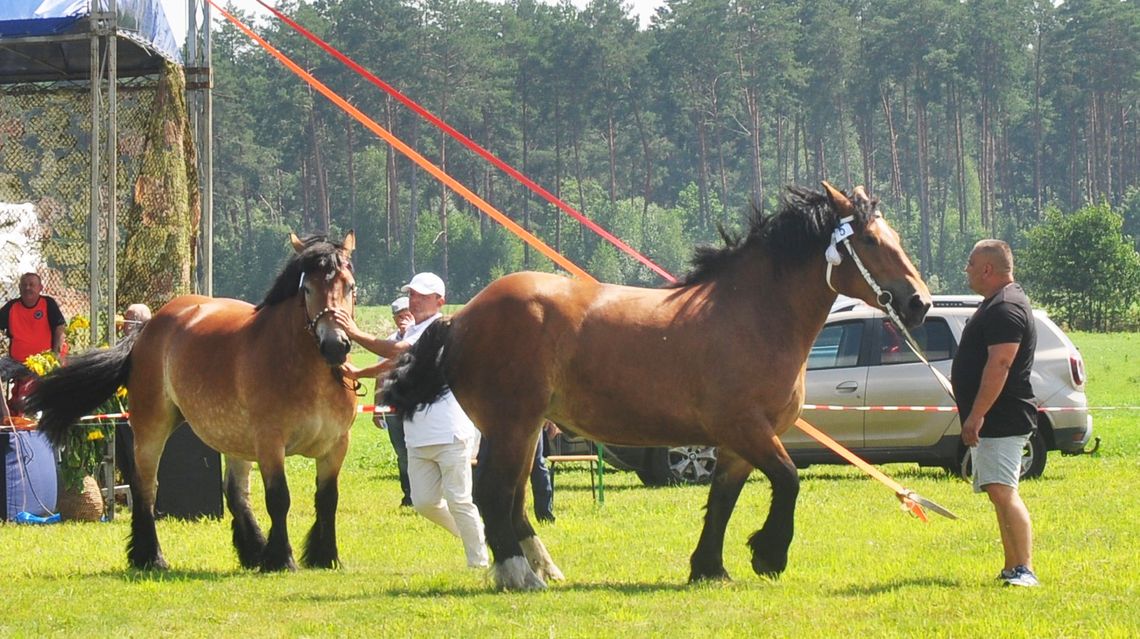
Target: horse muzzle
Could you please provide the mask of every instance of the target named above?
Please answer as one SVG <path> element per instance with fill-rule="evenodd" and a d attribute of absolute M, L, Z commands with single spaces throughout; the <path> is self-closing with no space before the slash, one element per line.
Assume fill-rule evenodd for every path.
<path fill-rule="evenodd" d="M 908 282 L 904 282 L 899 285 L 884 287 L 884 294 L 889 294 L 890 300 L 880 299 L 880 303 L 889 303 L 903 323 L 908 329 L 912 329 L 922 324 L 925 317 L 932 305 L 932 299 L 928 290 L 923 286 L 920 290 Z"/>
<path fill-rule="evenodd" d="M 339 329 L 318 331 L 318 344 L 319 350 L 322 356 L 331 367 L 338 367 L 345 363 L 348 354 L 351 348 L 351 341 L 343 331 Z"/>

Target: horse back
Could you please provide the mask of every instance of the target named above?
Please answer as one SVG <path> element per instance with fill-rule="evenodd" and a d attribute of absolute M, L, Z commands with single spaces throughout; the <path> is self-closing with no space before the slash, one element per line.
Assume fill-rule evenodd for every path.
<path fill-rule="evenodd" d="M 493 282 L 452 318 L 452 340 L 445 355 L 449 382 L 467 411 L 501 419 L 502 413 L 531 414 L 540 403 L 542 415 L 578 432 L 612 443 L 645 444 L 667 442 L 714 443 L 710 425 L 728 420 L 754 421 L 756 406 L 779 407 L 770 417 L 779 422 L 788 422 L 785 409 L 796 411 L 802 392 L 800 371 L 772 371 L 765 367 L 766 350 L 780 343 L 780 335 L 763 335 L 743 314 L 731 311 L 706 287 L 651 289 L 602 284 L 539 273 L 516 273 Z"/>

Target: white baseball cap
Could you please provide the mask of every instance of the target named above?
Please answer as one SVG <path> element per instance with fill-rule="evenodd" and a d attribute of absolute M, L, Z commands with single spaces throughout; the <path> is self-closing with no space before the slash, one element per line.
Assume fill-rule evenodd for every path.
<path fill-rule="evenodd" d="M 390 306 L 392 314 L 395 315 L 402 311 L 407 310 L 410 302 L 408 296 L 401 296 L 392 301 Z"/>
<path fill-rule="evenodd" d="M 445 297 L 445 285 L 442 279 L 433 273 L 429 272 L 422 272 L 415 275 L 408 284 L 400 288 L 403 292 L 414 291 L 422 295 L 438 294 L 441 297 Z"/>

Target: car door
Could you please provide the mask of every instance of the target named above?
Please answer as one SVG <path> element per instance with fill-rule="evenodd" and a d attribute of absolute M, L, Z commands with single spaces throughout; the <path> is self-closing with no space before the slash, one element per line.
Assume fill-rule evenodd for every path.
<path fill-rule="evenodd" d="M 864 402 L 867 367 L 861 364 L 869 350 L 864 338 L 868 331 L 868 319 L 857 319 L 827 323 L 817 338 L 809 355 L 805 386 L 805 403 L 849 407 L 862 407 Z M 864 444 L 864 413 L 856 410 L 804 410 L 803 418 L 848 448 L 859 448 Z M 798 429 L 793 427 L 780 438 L 788 449 L 816 449 L 824 447 Z"/>
<path fill-rule="evenodd" d="M 872 321 L 872 346 L 866 382 L 866 402 L 869 407 L 889 406 L 953 407 L 953 402 L 932 373 L 907 346 L 897 330 L 887 318 L 880 318 Z M 865 413 L 865 443 L 868 448 L 921 447 L 933 446 L 948 430 L 956 417 L 954 412 L 918 411 L 872 411 Z M 912 330 L 912 334 L 930 362 L 948 378 L 957 343 L 946 320 L 940 317 L 928 317 L 922 326 Z"/>

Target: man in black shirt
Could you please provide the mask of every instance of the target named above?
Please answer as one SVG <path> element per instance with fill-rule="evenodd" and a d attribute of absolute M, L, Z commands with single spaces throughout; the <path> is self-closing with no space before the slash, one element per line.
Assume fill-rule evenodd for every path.
<path fill-rule="evenodd" d="M 972 290 L 986 298 L 965 326 L 952 369 L 952 382 L 962 426 L 961 436 L 973 459 L 974 487 L 976 492 L 986 492 L 996 511 L 1006 564 L 998 577 L 1008 585 L 1035 586 L 1039 583 L 1031 568 L 1032 530 L 1029 513 L 1018 492 L 1018 483 L 1023 450 L 1036 424 L 1036 407 L 1030 376 L 1036 343 L 1036 330 L 1030 302 L 1021 286 L 1014 281 L 1012 255 L 1008 244 L 999 240 L 981 240 L 972 250 L 965 270 Z"/>

